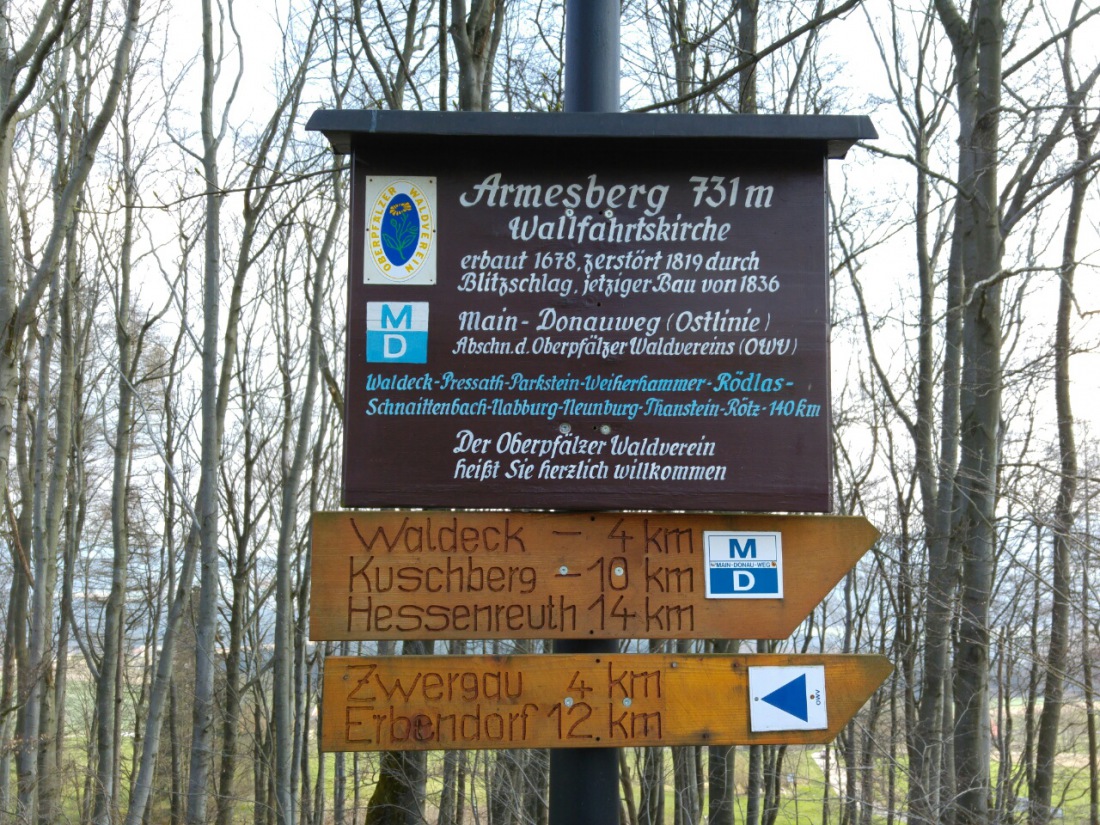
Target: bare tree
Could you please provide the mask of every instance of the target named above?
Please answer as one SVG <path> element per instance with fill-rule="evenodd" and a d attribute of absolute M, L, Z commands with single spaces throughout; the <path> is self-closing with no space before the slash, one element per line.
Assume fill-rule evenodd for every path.
<path fill-rule="evenodd" d="M 130 557 L 131 525 L 129 520 L 136 395 L 145 338 L 159 317 L 153 316 L 139 321 L 132 302 L 132 282 L 135 253 L 135 234 L 137 230 L 138 176 L 141 165 L 148 160 L 148 149 L 143 157 L 134 144 L 135 89 L 132 74 L 126 80 L 121 117 L 119 189 L 123 219 L 118 247 L 118 278 L 113 290 L 115 335 L 118 350 L 117 413 L 112 447 L 114 458 L 110 511 L 113 558 L 111 566 L 111 586 L 106 605 L 102 653 L 96 682 L 97 760 L 93 821 L 98 825 L 116 821 L 120 785 L 116 729 L 120 722 L 122 696 L 118 693 L 124 667 L 124 630 Z"/>
<path fill-rule="evenodd" d="M 489 111 L 491 102 L 493 67 L 501 35 L 508 0 L 474 0 L 468 5 L 466 0 L 449 0 L 451 7 L 451 17 L 450 32 L 455 50 L 458 67 L 458 107 L 464 111 Z"/>
<path fill-rule="evenodd" d="M 1078 463 L 1070 389 L 1071 321 L 1075 299 L 1074 278 L 1077 266 L 1079 236 L 1087 191 L 1091 180 L 1090 161 L 1100 124 L 1100 115 L 1087 122 L 1084 99 L 1100 74 L 1099 65 L 1080 83 L 1074 76 L 1070 35 L 1061 56 L 1062 72 L 1076 150 L 1069 205 L 1066 211 L 1059 278 L 1059 293 L 1054 346 L 1054 386 L 1059 452 L 1059 483 L 1053 518 L 1053 567 L 1050 642 L 1046 666 L 1046 679 L 1036 747 L 1036 771 L 1031 796 L 1030 822 L 1034 825 L 1044 825 L 1053 819 L 1052 797 L 1066 675 L 1068 664 L 1072 581 L 1070 563 L 1075 503 L 1078 479 Z M 1080 13 L 1081 3 L 1075 3 L 1070 22 Z"/>
<path fill-rule="evenodd" d="M 12 49 L 13 22 L 25 20 L 3 8 L 0 36 L 4 39 L 0 64 L 0 192 L 5 193 L 0 211 L 0 325 L 3 343 L 0 352 L 0 498 L 7 500 L 8 463 L 11 448 L 12 416 L 19 365 L 17 361 L 19 346 L 50 283 L 58 283 L 58 266 L 100 142 L 115 111 L 128 68 L 131 50 L 137 31 L 140 0 L 132 0 L 127 5 L 102 103 L 67 163 L 44 246 L 25 289 L 19 287 L 12 260 L 11 223 L 5 200 L 10 185 L 13 127 L 25 102 L 35 90 L 43 69 L 69 25 L 72 4 L 46 3 L 30 22 L 27 38 L 20 47 Z M 18 752 L 19 808 L 29 820 L 36 816 L 39 746 L 45 682 L 37 676 L 49 667 L 48 650 L 52 611 L 50 591 L 52 559 L 46 540 L 34 544 L 34 576 L 27 630 L 28 638 L 26 672 L 29 676 L 20 726 L 22 742 Z"/>

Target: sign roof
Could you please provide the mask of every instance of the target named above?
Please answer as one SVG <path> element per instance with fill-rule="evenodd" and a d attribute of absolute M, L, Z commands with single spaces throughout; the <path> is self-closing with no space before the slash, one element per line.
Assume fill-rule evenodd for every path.
<path fill-rule="evenodd" d="M 356 143 L 376 143 L 395 136 L 405 142 L 436 142 L 441 138 L 504 136 L 562 139 L 663 139 L 726 140 L 733 139 L 810 141 L 827 143 L 829 158 L 842 158 L 855 142 L 879 137 L 868 116 L 847 115 L 748 115 L 596 113 L 508 113 L 392 111 L 372 110 L 316 110 L 307 123 L 306 130 L 323 132 L 337 154 L 348 154 Z"/>

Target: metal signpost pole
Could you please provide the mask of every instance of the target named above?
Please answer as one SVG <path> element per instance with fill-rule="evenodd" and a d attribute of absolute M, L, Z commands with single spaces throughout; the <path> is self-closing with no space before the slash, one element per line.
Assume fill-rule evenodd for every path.
<path fill-rule="evenodd" d="M 568 0 L 566 7 L 566 48 L 564 108 L 566 112 L 593 112 L 618 113 L 620 104 L 620 5 L 618 0 Z"/>
<path fill-rule="evenodd" d="M 566 112 L 619 112 L 620 103 L 620 0 L 566 0 L 566 48 L 564 108 Z M 555 749 L 550 752 L 549 825 L 613 825 L 619 821 L 618 748 L 591 749 Z M 614 654 L 618 646 L 617 640 L 559 640 L 554 643 L 554 653 Z"/>

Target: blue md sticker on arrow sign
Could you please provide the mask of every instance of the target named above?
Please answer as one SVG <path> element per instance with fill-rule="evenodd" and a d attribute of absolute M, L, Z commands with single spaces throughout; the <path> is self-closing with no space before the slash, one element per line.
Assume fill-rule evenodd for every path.
<path fill-rule="evenodd" d="M 748 668 L 750 711 L 750 731 L 756 732 L 824 729 L 828 728 L 825 683 L 825 669 L 823 665 L 808 666 L 765 666 Z"/>
<path fill-rule="evenodd" d="M 732 532 L 704 531 L 706 598 L 725 599 L 750 599 L 783 598 L 782 552 L 781 532 Z"/>

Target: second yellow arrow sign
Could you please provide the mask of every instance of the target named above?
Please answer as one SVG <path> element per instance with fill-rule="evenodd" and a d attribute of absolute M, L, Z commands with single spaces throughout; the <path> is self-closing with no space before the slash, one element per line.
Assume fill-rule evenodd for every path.
<path fill-rule="evenodd" d="M 313 640 L 407 639 L 656 638 L 786 638 L 873 543 L 879 534 L 866 520 L 857 517 L 614 513 L 525 513 L 429 511 L 314 513 L 310 631 Z"/>
<path fill-rule="evenodd" d="M 573 748 L 702 744 L 744 744 L 821 743 L 831 741 L 893 669 L 882 656 L 830 655 L 751 655 L 581 654 L 511 656 L 330 658 L 325 662 L 322 713 L 322 749 L 327 751 L 569 747 Z"/>

